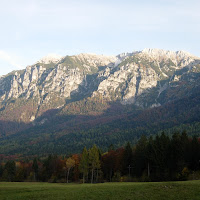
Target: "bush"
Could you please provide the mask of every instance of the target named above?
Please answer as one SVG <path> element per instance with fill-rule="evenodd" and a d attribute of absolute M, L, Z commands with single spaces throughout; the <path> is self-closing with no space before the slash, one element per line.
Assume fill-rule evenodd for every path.
<path fill-rule="evenodd" d="M 52 175 L 50 179 L 47 181 L 50 183 L 56 183 L 57 181 L 57 176 L 53 175 Z"/>
<path fill-rule="evenodd" d="M 118 170 L 118 172 L 115 172 L 113 177 L 112 180 L 114 182 L 120 182 L 121 180 L 121 174 Z"/>

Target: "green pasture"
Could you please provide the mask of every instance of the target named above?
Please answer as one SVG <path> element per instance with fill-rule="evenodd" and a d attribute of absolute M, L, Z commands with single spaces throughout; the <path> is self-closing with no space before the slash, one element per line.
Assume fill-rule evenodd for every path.
<path fill-rule="evenodd" d="M 168 200 L 172 199 L 177 200 L 195 200 L 200 199 L 200 181 L 186 181 L 184 182 L 163 182 L 137 183 L 133 182 L 125 183 L 112 183 L 90 184 L 70 184 L 48 183 L 13 182 L 0 182 L 0 200 L 41 200 L 39 199 L 56 200 L 60 199 L 63 200 L 100 200 L 164 200 Z"/>

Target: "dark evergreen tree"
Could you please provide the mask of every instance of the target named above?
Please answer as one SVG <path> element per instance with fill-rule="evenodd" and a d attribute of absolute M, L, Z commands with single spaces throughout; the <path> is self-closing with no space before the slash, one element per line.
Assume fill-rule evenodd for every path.
<path fill-rule="evenodd" d="M 110 152 L 105 153 L 102 157 L 102 168 L 104 175 L 104 176 L 107 180 L 111 182 L 112 180 L 112 178 L 116 170 L 116 162 L 117 156 L 116 151 L 112 150 L 108 151 Z"/>
<path fill-rule="evenodd" d="M 16 170 L 16 166 L 14 161 L 7 161 L 5 165 L 5 167 L 4 171 L 6 174 L 5 179 L 6 177 L 7 181 L 11 181 L 10 182 L 15 180 Z"/>
<path fill-rule="evenodd" d="M 112 143 L 110 146 L 109 144 L 108 152 L 112 150 L 114 150 L 114 145 Z"/>
<path fill-rule="evenodd" d="M 81 157 L 80 163 L 79 165 L 79 169 L 80 171 L 83 175 L 83 184 L 85 181 L 86 177 L 88 177 L 89 169 L 89 159 L 88 152 L 86 148 L 86 146 L 83 150 Z"/>
<path fill-rule="evenodd" d="M 194 171 L 200 169 L 200 143 L 195 135 L 194 137 L 193 135 L 192 141 L 190 143 L 189 147 L 189 151 L 188 164 L 190 169 Z"/>
<path fill-rule="evenodd" d="M 147 147 L 148 141 L 146 136 L 144 135 L 142 135 L 138 142 L 134 151 L 134 175 L 140 177 L 138 176 L 142 176 L 143 173 L 147 173 L 148 160 L 147 159 Z"/>
<path fill-rule="evenodd" d="M 131 173 L 131 167 L 133 167 L 133 153 L 130 143 L 128 142 L 125 147 L 123 155 L 123 162 L 122 160 L 123 164 L 123 169 L 122 174 L 127 175 L 129 175 L 130 177 Z"/>
<path fill-rule="evenodd" d="M 34 172 L 34 179 L 36 182 L 38 175 L 38 165 L 37 160 L 38 159 L 34 158 L 32 168 Z"/>

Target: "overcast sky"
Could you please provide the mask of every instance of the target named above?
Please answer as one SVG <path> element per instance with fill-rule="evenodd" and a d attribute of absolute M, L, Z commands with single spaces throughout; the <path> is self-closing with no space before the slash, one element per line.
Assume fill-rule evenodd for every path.
<path fill-rule="evenodd" d="M 169 50 L 184 50 L 200 57 L 200 0 L 139 0 L 54 0 L 0 0 L 0 72 L 0 76 L 14 70 L 20 69 L 32 64 L 42 57 L 48 54 L 71 55 L 82 53 L 91 53 L 111 55 L 115 55 L 124 52 L 130 52 L 147 48 L 159 48 Z"/>

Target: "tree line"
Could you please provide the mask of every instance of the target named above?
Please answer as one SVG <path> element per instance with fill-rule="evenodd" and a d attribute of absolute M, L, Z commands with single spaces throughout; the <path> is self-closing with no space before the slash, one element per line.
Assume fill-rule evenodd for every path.
<path fill-rule="evenodd" d="M 186 132 L 179 133 L 175 133 L 171 136 L 166 135 L 164 132 L 162 134 L 152 137 L 141 136 L 136 145 L 132 146 L 129 142 L 123 147 L 116 149 L 111 144 L 106 152 L 102 152 L 96 145 L 88 149 L 85 147 L 81 154 L 75 154 L 68 156 L 49 155 L 48 157 L 44 158 L 36 157 L 32 160 L 26 160 L 18 161 L 10 160 L 6 162 L 1 161 L 0 166 L 0 181 L 37 181 L 60 182 L 71 182 L 94 183 L 109 181 L 159 181 L 180 180 L 195 179 L 200 178 L 200 139 L 194 136 L 193 137 L 189 137 Z"/>

